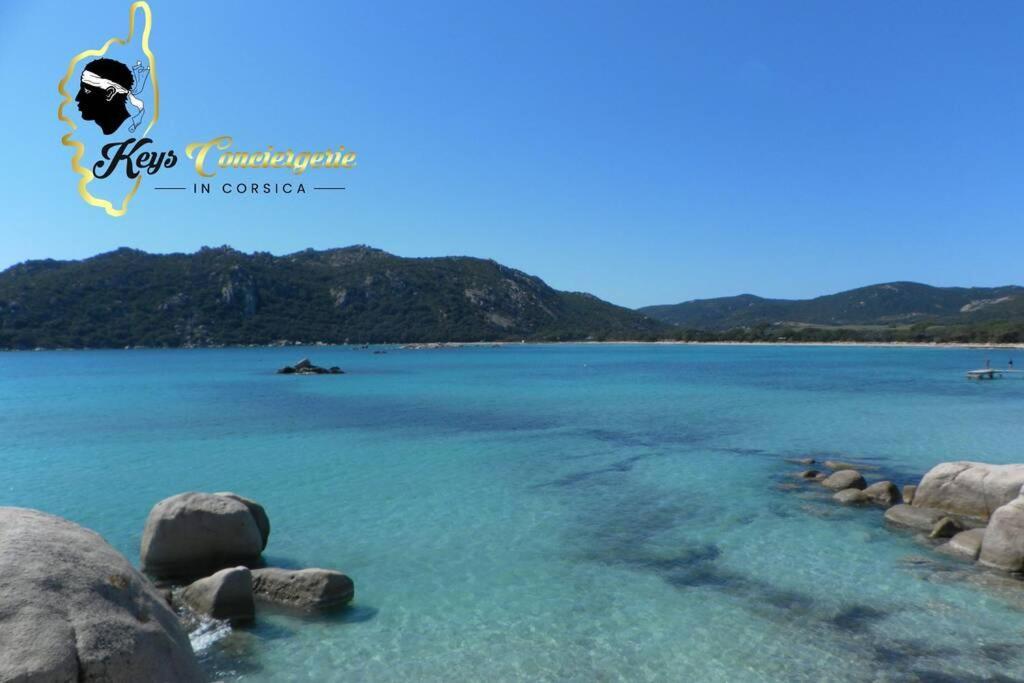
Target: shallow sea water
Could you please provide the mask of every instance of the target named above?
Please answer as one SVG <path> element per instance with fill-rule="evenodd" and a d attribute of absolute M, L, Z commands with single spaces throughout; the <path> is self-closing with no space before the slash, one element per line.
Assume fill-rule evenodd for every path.
<path fill-rule="evenodd" d="M 94 528 L 135 562 L 147 510 L 159 499 L 186 490 L 233 490 L 263 502 L 274 526 L 265 558 L 273 565 L 334 567 L 352 575 L 358 592 L 350 610 L 312 618 L 264 610 L 251 628 L 214 630 L 200 638 L 202 661 L 213 679 L 255 681 L 951 681 L 1024 680 L 1024 589 L 935 554 L 913 535 L 886 530 L 879 510 L 841 509 L 811 485 L 791 486 L 789 458 L 827 455 L 874 465 L 871 477 L 911 482 L 937 462 L 954 459 L 1024 461 L 1024 381 L 967 382 L 963 371 L 1010 358 L 1010 352 L 944 349 L 602 345 L 514 345 L 380 353 L 351 348 L 0 353 L 0 504 L 36 507 Z M 276 376 L 272 370 L 307 354 L 320 365 L 341 365 L 350 374 L 321 377 Z"/>

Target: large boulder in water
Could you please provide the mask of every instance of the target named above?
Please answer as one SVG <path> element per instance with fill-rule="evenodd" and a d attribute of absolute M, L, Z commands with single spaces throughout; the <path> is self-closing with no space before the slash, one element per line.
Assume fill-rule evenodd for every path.
<path fill-rule="evenodd" d="M 859 504 L 869 502 L 869 499 L 863 490 L 852 488 L 849 488 L 842 490 L 833 495 L 833 500 L 843 504 Z"/>
<path fill-rule="evenodd" d="M 229 497 L 242 503 L 248 508 L 260 532 L 262 539 L 262 549 L 265 549 L 269 538 L 270 530 L 270 523 L 269 518 L 263 506 L 255 501 L 231 492 L 219 492 L 213 495 Z"/>
<path fill-rule="evenodd" d="M 866 487 L 863 492 L 868 499 L 876 504 L 888 507 L 900 502 L 900 493 L 897 487 L 890 481 L 885 480 L 877 482 Z"/>
<path fill-rule="evenodd" d="M 825 479 L 821 481 L 821 484 L 830 489 L 836 491 L 852 488 L 859 489 L 863 489 L 867 486 L 863 477 L 858 471 L 851 469 L 844 469 L 835 472 Z"/>
<path fill-rule="evenodd" d="M 995 510 L 983 535 L 979 558 L 981 564 L 998 569 L 1013 572 L 1024 572 L 1024 497 L 1019 497 Z"/>
<path fill-rule="evenodd" d="M 258 563 L 264 544 L 264 537 L 250 507 L 236 498 L 226 495 L 190 492 L 176 495 L 161 501 L 153 507 L 146 521 L 140 550 L 142 569 L 148 573 L 161 578 L 193 578 L 208 575 L 222 568 Z"/>
<path fill-rule="evenodd" d="M 193 610 L 210 616 L 217 619 L 226 619 L 234 621 L 251 621 L 254 617 L 254 598 L 251 571 L 245 567 L 235 567 L 222 570 L 210 576 L 196 581 L 181 590 L 180 599 Z"/>
<path fill-rule="evenodd" d="M 277 568 L 261 568 L 253 571 L 253 589 L 257 597 L 269 601 L 302 608 L 324 608 L 342 606 L 350 602 L 354 596 L 354 584 L 348 576 L 337 571 L 314 568 L 298 570 L 289 570 Z"/>
<path fill-rule="evenodd" d="M 187 636 L 172 611 L 150 583 L 98 534 L 66 520 L 32 510 L 0 507 L 0 680 L 25 682 L 76 681 L 133 681 L 174 682 L 203 680 Z"/>
<path fill-rule="evenodd" d="M 985 531 L 982 527 L 959 532 L 950 539 L 948 543 L 944 544 L 937 549 L 941 552 L 973 561 L 978 559 Z"/>
<path fill-rule="evenodd" d="M 988 519 L 996 509 L 1018 497 L 1024 484 L 1024 464 L 998 465 L 967 461 L 946 462 L 935 466 L 922 479 L 913 496 L 913 506 L 918 507 L 933 508 L 960 515 Z"/>
<path fill-rule="evenodd" d="M 924 508 L 920 508 L 905 504 L 897 504 L 887 509 L 885 513 L 885 520 L 893 524 L 923 531 L 930 532 L 938 521 L 946 516 L 943 511 Z"/>

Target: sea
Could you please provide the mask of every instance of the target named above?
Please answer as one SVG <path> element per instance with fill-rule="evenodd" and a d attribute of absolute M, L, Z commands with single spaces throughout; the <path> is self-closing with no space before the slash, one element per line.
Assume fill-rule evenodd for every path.
<path fill-rule="evenodd" d="M 148 510 L 166 496 L 187 491 L 233 491 L 263 503 L 273 525 L 264 560 L 272 566 L 337 568 L 354 578 L 357 597 L 344 611 L 309 616 L 262 606 L 250 627 L 207 622 L 191 636 L 210 680 L 237 681 L 1005 681 L 1024 680 L 1024 584 L 933 552 L 933 541 L 885 526 L 881 508 L 847 508 L 834 503 L 822 487 L 794 479 L 800 457 L 859 462 L 867 479 L 913 483 L 938 462 L 965 459 L 999 463 L 1024 462 L 1024 380 L 968 381 L 963 373 L 989 362 L 999 368 L 1024 351 L 932 348 L 582 344 L 512 345 L 412 350 L 390 346 L 226 349 L 16 352 L 0 354 L 0 504 L 30 507 L 65 517 L 98 532 L 135 564 Z M 305 356 L 320 366 L 341 365 L 345 375 L 287 376 L 274 371 Z"/>

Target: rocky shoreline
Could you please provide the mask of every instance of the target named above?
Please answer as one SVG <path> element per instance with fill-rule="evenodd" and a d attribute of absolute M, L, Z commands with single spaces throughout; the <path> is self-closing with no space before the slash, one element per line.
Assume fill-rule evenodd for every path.
<path fill-rule="evenodd" d="M 0 681 L 120 681 L 184 682 L 204 680 L 186 629 L 208 617 L 242 625 L 258 619 L 261 605 L 277 605 L 305 611 L 331 610 L 345 606 L 355 597 L 353 580 L 341 572 L 322 568 L 288 569 L 264 566 L 262 556 L 270 537 L 270 520 L 262 504 L 236 494 L 187 492 L 157 502 L 147 517 L 140 549 L 141 572 L 96 533 L 59 517 L 24 508 L 0 507 L 0 614 L 4 615 L 0 632 Z"/>
<path fill-rule="evenodd" d="M 880 505 L 886 508 L 884 519 L 888 525 L 918 533 L 941 544 L 935 547 L 938 552 L 976 563 L 980 566 L 1016 576 L 1024 576 L 1024 464 L 995 465 L 971 461 L 943 462 L 930 469 L 917 484 L 908 483 L 900 490 L 892 481 L 882 480 L 869 485 L 856 464 L 826 461 L 821 465 L 832 473 L 826 475 L 816 470 L 806 470 L 793 474 L 803 481 L 823 486 L 834 492 L 831 499 L 843 505 Z M 807 458 L 793 461 L 803 465 L 817 465 L 815 459 Z"/>

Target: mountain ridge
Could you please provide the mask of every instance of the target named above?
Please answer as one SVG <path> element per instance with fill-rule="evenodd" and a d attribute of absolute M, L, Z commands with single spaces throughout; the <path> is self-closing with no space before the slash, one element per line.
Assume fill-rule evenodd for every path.
<path fill-rule="evenodd" d="M 953 325 L 977 324 L 1001 320 L 1024 321 L 1024 287 L 1013 285 L 994 287 L 938 287 L 910 281 L 897 281 L 867 286 L 807 299 L 769 299 L 750 294 L 686 301 L 678 304 L 647 306 L 637 310 L 659 320 L 682 328 L 716 331 L 763 326 L 911 326 L 924 323 Z"/>
<path fill-rule="evenodd" d="M 0 348 L 113 348 L 127 346 L 207 346 L 276 343 L 286 341 L 338 343 L 494 341 L 639 340 L 659 338 L 670 328 L 639 313 L 583 293 L 557 291 L 540 278 L 490 260 L 464 256 L 405 258 L 363 244 L 324 250 L 309 249 L 279 256 L 263 252 L 245 253 L 227 246 L 203 248 L 193 253 L 152 254 L 127 247 L 75 261 L 38 260 L 23 262 L 0 272 Z"/>

